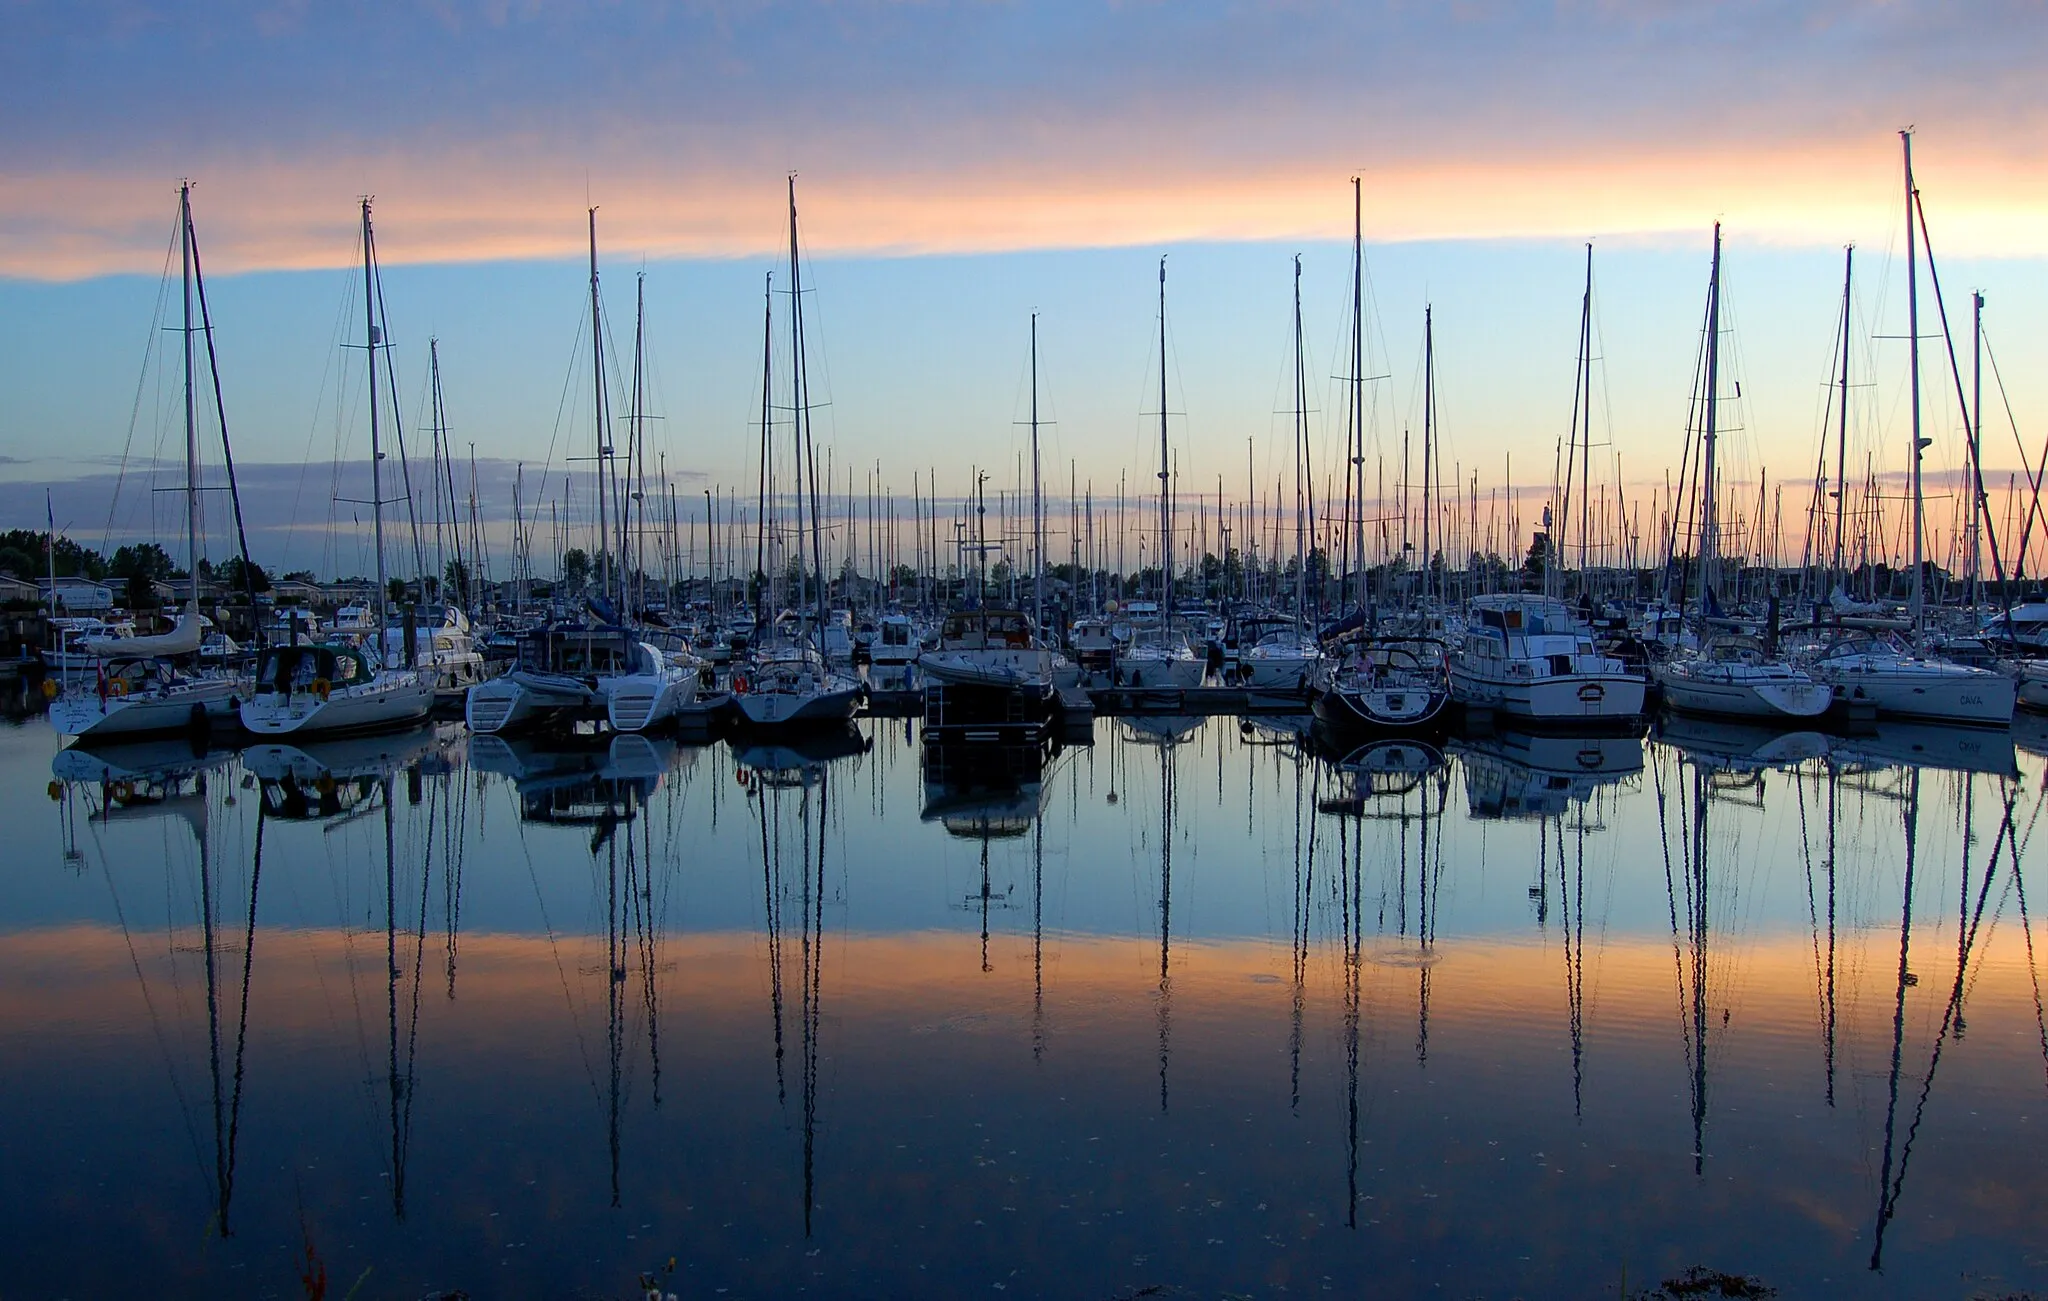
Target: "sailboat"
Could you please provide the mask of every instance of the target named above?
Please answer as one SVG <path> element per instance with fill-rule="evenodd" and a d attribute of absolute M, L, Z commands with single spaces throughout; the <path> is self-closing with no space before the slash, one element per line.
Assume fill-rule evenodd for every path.
<path fill-rule="evenodd" d="M 1815 680 L 1831 686 L 1837 698 L 1872 705 L 1880 716 L 1935 719 L 1950 722 L 1999 726 L 2010 724 L 2016 703 L 2016 682 L 2001 673 L 1923 656 L 1896 636 L 1859 633 L 1839 638 L 1819 651 L 1804 665 Z M 1906 204 L 1906 253 L 1911 425 L 1912 556 L 1910 613 L 1916 630 L 1924 624 L 1924 498 L 1922 488 L 1922 454 L 1932 440 L 1923 437 L 1920 380 L 1917 249 L 1919 198 L 1913 175 L 1910 131 L 1902 131 Z"/>
<path fill-rule="evenodd" d="M 986 582 L 980 582 L 973 609 L 953 613 L 942 623 L 938 648 L 920 654 L 918 661 L 929 681 L 945 686 L 988 689 L 1019 696 L 1038 708 L 1050 703 L 1058 676 L 1070 671 L 1067 659 L 1043 640 L 1043 517 L 1039 472 L 1039 453 L 1037 313 L 1031 316 L 1031 414 L 1034 522 L 1034 607 L 1028 620 L 1022 611 L 990 609 L 985 602 Z M 977 479 L 977 522 L 986 515 Z M 986 542 L 977 538 L 979 557 L 986 558 Z"/>
<path fill-rule="evenodd" d="M 1159 266 L 1158 316 L 1160 353 L 1159 423 L 1160 448 L 1158 556 L 1162 593 L 1155 627 L 1135 630 L 1133 644 L 1116 659 L 1113 675 L 1117 686 L 1185 691 L 1200 686 L 1206 671 L 1206 661 L 1197 655 L 1183 634 L 1176 634 L 1172 626 L 1175 610 L 1173 598 L 1174 538 L 1172 486 L 1168 428 L 1166 328 L 1165 304 L 1166 262 L 1162 255 Z"/>
<path fill-rule="evenodd" d="M 1678 710 L 1719 716 L 1796 719 L 1817 717 L 1832 707 L 1833 688 L 1794 666 L 1757 639 L 1732 633 L 1710 635 L 1702 628 L 1698 653 L 1675 655 L 1653 669 L 1669 704 Z M 1716 480 L 1720 364 L 1722 240 L 1720 224 L 1716 222 L 1708 299 L 1703 390 L 1695 405 L 1702 418 L 1700 524 L 1698 543 L 1698 606 L 1703 623 L 1713 607 L 1718 529 L 1718 484 Z M 1588 296 L 1591 290 L 1589 247 Z"/>
<path fill-rule="evenodd" d="M 1293 355 L 1294 371 L 1293 454 L 1295 481 L 1296 589 L 1292 622 L 1269 630 L 1239 655 L 1239 679 L 1244 685 L 1255 690 L 1307 692 L 1324 658 L 1318 640 L 1307 631 L 1309 615 L 1309 539 L 1314 532 L 1313 508 L 1305 492 L 1305 478 L 1309 471 L 1309 450 L 1307 420 L 1307 377 L 1301 314 L 1301 262 L 1298 254 L 1293 260 Z"/>
<path fill-rule="evenodd" d="M 619 733 L 641 733 L 672 723 L 695 700 L 699 676 L 685 657 L 667 652 L 614 618 L 612 571 L 626 556 L 627 526 L 622 519 L 615 540 L 608 501 L 614 495 L 596 239 L 596 208 L 588 211 L 593 417 L 597 474 L 599 593 L 589 606 L 606 621 L 593 627 L 579 621 L 540 626 L 519 637 L 515 663 L 506 673 L 472 687 L 465 700 L 465 722 L 474 733 L 510 735 L 585 721 L 603 722 Z M 641 418 L 637 381 L 632 417 L 636 442 Z M 617 595 L 624 597 L 625 579 L 621 575 Z"/>
<path fill-rule="evenodd" d="M 1357 609 L 1339 625 L 1354 629 L 1321 663 L 1310 685 L 1311 710 L 1327 725 L 1341 730 L 1416 731 L 1438 726 L 1451 697 L 1448 647 L 1432 638 L 1372 636 L 1364 592 L 1363 485 L 1355 476 L 1364 456 L 1364 361 L 1362 205 L 1360 180 L 1354 178 L 1354 217 L 1351 406 L 1347 459 L 1353 468 L 1347 492 L 1358 509 L 1346 527 L 1352 531 L 1346 549 L 1360 584 Z M 1425 313 L 1425 446 L 1434 421 L 1433 313 Z"/>
<path fill-rule="evenodd" d="M 816 468 L 802 317 L 802 280 L 793 174 L 788 182 L 791 368 L 790 395 L 799 571 L 804 534 L 808 532 L 815 611 L 811 638 L 771 635 L 755 638 L 748 660 L 732 674 L 733 699 L 745 724 L 756 728 L 844 722 L 850 719 L 863 694 L 859 679 L 831 664 L 824 636 L 828 623 L 826 575 L 822 566 Z M 775 486 L 773 447 L 772 356 L 772 286 L 764 324 L 762 411 L 761 546 L 764 558 L 770 547 Z M 770 619 L 780 565 L 763 564 L 770 581 L 760 618 Z"/>
<path fill-rule="evenodd" d="M 332 640 L 270 647 L 260 657 L 252 695 L 240 705 L 240 719 L 245 729 L 261 737 L 395 729 L 412 726 L 428 716 L 434 701 L 435 675 L 412 667 L 387 667 L 379 648 Z M 380 304 L 370 198 L 361 201 L 365 322 L 374 538 L 380 628 L 389 626 L 389 593 L 384 542 L 383 456 L 378 401 L 378 353 L 386 346 L 377 319 Z"/>
<path fill-rule="evenodd" d="M 178 222 L 182 269 L 183 406 L 185 441 L 185 496 L 189 601 L 168 633 L 80 639 L 74 646 L 90 659 L 91 675 L 74 679 L 67 671 L 48 711 L 58 733 L 81 738 L 129 737 L 233 722 L 239 697 L 248 691 L 248 677 L 234 671 L 198 671 L 199 655 L 211 622 L 200 611 L 199 491 L 195 335 L 204 331 L 212 360 L 210 316 L 206 312 L 190 201 L 190 182 L 180 186 Z M 250 572 L 244 548 L 244 573 Z"/>

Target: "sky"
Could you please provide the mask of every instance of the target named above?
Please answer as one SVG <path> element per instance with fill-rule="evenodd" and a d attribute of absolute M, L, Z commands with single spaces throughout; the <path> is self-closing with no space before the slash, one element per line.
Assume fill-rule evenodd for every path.
<path fill-rule="evenodd" d="M 1327 471 L 1341 456 L 1353 176 L 1361 177 L 1374 457 L 1398 464 L 1403 429 L 1420 436 L 1423 310 L 1432 310 L 1445 470 L 1540 484 L 1570 423 L 1585 243 L 1595 245 L 1597 471 L 1640 495 L 1680 461 L 1716 220 L 1726 225 L 1727 344 L 1743 394 L 1724 405 L 1730 483 L 1811 478 L 1841 296 L 1842 246 L 1858 246 L 1854 465 L 1902 466 L 1907 430 L 1900 127 L 1914 126 L 1917 174 L 1966 376 L 1968 292 L 1986 292 L 1985 328 L 2006 385 L 1988 401 L 1985 465 L 1999 478 L 2042 433 L 2048 324 L 2048 91 L 2040 84 L 2048 16 L 2041 3 L 1622 4 L 1022 3 L 76 3 L 0 2 L 0 525 L 41 523 L 46 489 L 67 530 L 114 536 L 162 526 L 147 458 L 175 453 L 179 435 L 157 310 L 180 178 L 190 177 L 237 459 L 271 489 L 245 504 L 278 557 L 347 568 L 333 462 L 366 454 L 358 338 L 357 199 L 373 194 L 401 410 L 418 423 L 429 338 L 439 339 L 452 439 L 500 485 L 517 464 L 556 482 L 590 446 L 585 210 L 595 205 L 610 338 L 630 344 L 635 273 L 645 270 L 653 438 L 681 492 L 754 483 L 764 275 L 786 284 L 786 175 L 797 174 L 820 447 L 908 500 L 914 471 L 957 497 L 977 466 L 1008 488 L 1027 442 L 1029 318 L 1038 311 L 1045 462 L 1104 496 L 1156 469 L 1158 259 L 1166 256 L 1170 426 L 1184 494 L 1283 478 L 1291 464 L 1292 258 L 1300 254 L 1313 459 Z M 1925 347 L 1930 469 L 1962 465 L 1959 410 L 1938 338 Z M 1924 279 L 1922 334 L 1940 330 Z"/>

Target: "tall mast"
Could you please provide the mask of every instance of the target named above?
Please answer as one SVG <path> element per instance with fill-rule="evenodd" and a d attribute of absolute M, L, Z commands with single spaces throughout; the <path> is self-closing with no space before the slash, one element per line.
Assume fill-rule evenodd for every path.
<path fill-rule="evenodd" d="M 630 554 L 635 608 L 644 607 L 646 509 L 645 505 L 644 428 L 644 288 L 645 274 L 643 270 L 636 277 L 636 305 L 628 461 L 627 465 L 628 489 L 622 508 L 620 545 L 622 560 Z M 632 520 L 632 531 L 629 538 L 627 518 Z"/>
<path fill-rule="evenodd" d="M 1158 313 L 1160 358 L 1160 383 L 1159 408 L 1161 461 L 1158 476 L 1160 483 L 1160 521 L 1158 555 L 1162 570 L 1161 631 L 1163 636 L 1173 615 L 1172 512 L 1168 441 L 1166 325 L 1165 308 L 1166 259 L 1163 254 L 1160 260 Z"/>
<path fill-rule="evenodd" d="M 1355 482 L 1356 515 L 1353 530 L 1353 569 L 1359 585 L 1359 606 L 1362 611 L 1366 602 L 1364 505 L 1362 472 L 1364 420 L 1363 411 L 1362 222 L 1361 178 L 1354 176 L 1353 334 L 1351 422 L 1348 471 Z"/>
<path fill-rule="evenodd" d="M 596 494 L 598 513 L 598 556 L 600 597 L 608 600 L 610 595 L 609 518 L 606 499 L 610 491 L 609 477 L 606 472 L 606 459 L 610 452 L 606 418 L 601 336 L 601 316 L 595 223 L 597 207 L 588 208 L 588 230 L 591 338 L 592 349 L 594 426 L 596 442 Z"/>
<path fill-rule="evenodd" d="M 1030 413 L 1032 446 L 1034 553 L 1033 620 L 1035 631 L 1043 632 L 1044 523 L 1041 487 L 1037 361 L 1038 357 L 1036 324 L 1039 315 L 1034 311 L 1031 316 L 1031 406 Z"/>
<path fill-rule="evenodd" d="M 1721 259 L 1721 225 L 1717 222 L 1714 228 L 1714 240 L 1710 279 L 1707 326 L 1705 397 L 1702 474 L 1703 498 L 1700 546 L 1700 606 L 1704 614 L 1712 586 L 1714 561 L 1718 538 L 1716 502 L 1716 477 Z"/>
<path fill-rule="evenodd" d="M 1844 527 L 1846 511 L 1846 443 L 1849 420 L 1848 413 L 1851 357 L 1850 340 L 1854 244 L 1845 247 L 1845 264 L 1841 334 L 1842 338 L 1838 425 L 1837 468 L 1835 491 L 1836 508 L 1833 553 L 1833 569 L 1835 582 L 1843 582 L 1842 570 L 1844 563 Z"/>
<path fill-rule="evenodd" d="M 181 182 L 180 201 L 181 252 L 183 279 L 183 319 L 184 405 L 186 448 L 186 502 L 190 596 L 196 612 L 200 598 L 198 522 L 198 456 L 194 364 L 193 319 L 193 236 L 190 207 L 190 181 Z M 54 557 L 54 530 L 50 543 Z"/>
<path fill-rule="evenodd" d="M 1970 501 L 1970 553 L 1968 558 L 1970 578 L 1969 601 L 1975 607 L 1980 584 L 1979 537 L 1982 526 L 1981 509 L 1983 502 L 1981 456 L 1982 406 L 1981 376 L 1983 359 L 1982 320 L 1985 298 L 1982 292 L 1973 292 L 1973 347 L 1972 398 L 1968 416 L 1973 488 Z M 1996 537 L 1993 533 L 1993 558 L 1997 561 Z M 2004 598 L 2009 606 L 2011 597 Z"/>
<path fill-rule="evenodd" d="M 757 488 L 756 533 L 756 575 L 764 581 L 766 590 L 756 590 L 752 599 L 757 629 L 765 621 L 772 627 L 774 615 L 767 612 L 777 606 L 776 558 L 769 546 L 773 484 L 772 461 L 772 358 L 773 336 L 772 305 L 772 270 L 764 278 L 763 380 L 761 414 L 761 465 Z"/>
<path fill-rule="evenodd" d="M 802 287 L 799 256 L 798 220 L 794 189 L 794 172 L 788 178 L 791 291 L 792 385 L 799 492 L 799 518 L 800 522 L 808 473 L 808 497 L 817 639 L 819 653 L 829 659 L 826 637 L 827 595 L 826 574 L 822 563 L 816 457 L 809 412 L 806 365 L 803 346 L 801 301 Z"/>
<path fill-rule="evenodd" d="M 1914 214 L 1917 192 L 1913 177 L 1911 149 L 1912 133 L 1909 129 L 1900 132 L 1903 147 L 1907 243 L 1910 391 L 1912 445 L 1911 454 L 1912 528 L 1912 571 L 1909 606 L 1917 633 L 1922 616 L 1924 599 L 1922 453 L 1926 443 L 1922 436 L 1921 376 L 1917 308 L 1917 247 Z"/>
<path fill-rule="evenodd" d="M 380 639 L 388 621 L 388 584 L 385 560 L 382 510 L 381 465 L 383 459 L 377 401 L 377 354 L 382 341 L 376 323 L 376 301 L 374 291 L 374 250 L 371 215 L 372 200 L 366 196 L 361 202 L 361 218 L 364 253 L 364 295 L 367 363 L 368 367 L 368 402 L 372 458 L 372 495 Z"/>
<path fill-rule="evenodd" d="M 1433 445 L 1434 384 L 1433 337 L 1433 305 L 1425 305 L 1425 373 L 1424 434 L 1422 454 L 1423 485 L 1421 530 L 1422 546 L 1422 602 L 1426 612 L 1430 594 L 1430 580 L 1433 567 L 1431 544 L 1432 491 L 1434 474 L 1432 457 Z"/>
<path fill-rule="evenodd" d="M 1307 612 L 1307 529 L 1303 493 L 1303 483 L 1307 453 L 1306 420 L 1306 385 L 1301 306 L 1301 259 L 1296 254 L 1293 267 L 1293 320 L 1295 409 L 1294 414 L 1294 466 L 1296 509 L 1297 573 L 1295 620 L 1297 629 L 1303 627 Z"/>
<path fill-rule="evenodd" d="M 1582 350 L 1580 365 L 1579 385 L 1583 394 L 1582 408 L 1581 491 L 1581 525 L 1578 537 L 1581 549 L 1581 593 L 1589 593 L 1588 569 L 1592 502 L 1590 493 L 1592 324 L 1591 315 L 1592 271 L 1592 245 L 1589 241 L 1586 250 L 1585 285 L 1582 300 Z"/>

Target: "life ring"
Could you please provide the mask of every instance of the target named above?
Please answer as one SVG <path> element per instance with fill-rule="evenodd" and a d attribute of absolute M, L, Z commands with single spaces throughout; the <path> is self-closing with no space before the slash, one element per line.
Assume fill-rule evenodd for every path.
<path fill-rule="evenodd" d="M 120 781 L 112 784 L 109 789 L 110 798 L 115 802 L 125 804 L 131 800 L 134 793 L 132 784 L 126 781 Z"/>
<path fill-rule="evenodd" d="M 125 679 L 115 678 L 108 682 L 108 692 L 111 696 L 119 697 L 125 696 L 129 689 Z"/>
<path fill-rule="evenodd" d="M 324 701 L 329 698 L 332 688 L 332 683 L 327 678 L 315 678 L 310 685 L 311 692 Z"/>
<path fill-rule="evenodd" d="M 735 772 L 735 779 L 737 784 L 743 788 L 749 787 L 751 783 L 751 775 L 749 770 L 743 767 L 736 767 Z"/>
<path fill-rule="evenodd" d="M 41 682 L 40 689 L 42 696 L 47 700 L 54 700 L 59 692 L 57 682 L 53 679 L 46 677 Z"/>
<path fill-rule="evenodd" d="M 745 674 L 735 675 L 732 681 L 732 688 L 735 694 L 747 694 L 750 689 L 749 680 Z"/>
<path fill-rule="evenodd" d="M 61 800 L 63 793 L 63 786 L 61 782 L 56 780 L 51 780 L 46 787 L 48 796 L 53 801 Z"/>

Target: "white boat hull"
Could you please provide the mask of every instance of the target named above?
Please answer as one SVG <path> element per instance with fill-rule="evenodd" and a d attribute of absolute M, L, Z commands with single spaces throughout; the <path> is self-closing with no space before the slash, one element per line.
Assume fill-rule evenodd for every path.
<path fill-rule="evenodd" d="M 426 719 L 435 700 L 432 676 L 409 670 L 387 673 L 362 686 L 331 691 L 325 698 L 305 690 L 286 695 L 267 691 L 240 705 L 242 727 L 259 736 L 338 734 L 405 727 Z"/>
<path fill-rule="evenodd" d="M 48 714 L 59 735 L 90 739 L 180 731 L 200 726 L 232 724 L 236 719 L 240 697 L 247 694 L 249 683 L 243 678 L 202 679 L 160 690 L 101 698 L 96 690 L 71 690 L 52 700 Z"/>
<path fill-rule="evenodd" d="M 613 730 L 622 733 L 641 733 L 673 720 L 696 696 L 697 676 L 672 667 L 660 672 L 627 675 L 610 680 L 606 685 L 606 717 Z"/>
<path fill-rule="evenodd" d="M 1679 671 L 1667 671 L 1660 678 L 1665 700 L 1675 708 L 1692 713 L 1748 718 L 1814 718 L 1826 712 L 1832 704 L 1833 690 L 1828 684 L 1794 680 L 1750 682 L 1699 676 Z"/>
<path fill-rule="evenodd" d="M 745 723 L 756 728 L 830 722 L 844 722 L 851 719 L 859 700 L 858 684 L 845 684 L 813 692 L 768 691 L 735 692 L 733 699 Z"/>
<path fill-rule="evenodd" d="M 1988 672 L 1964 674 L 1931 674 L 1912 672 L 1889 672 L 1881 669 L 1830 674 L 1827 679 L 1838 699 L 1873 705 L 1879 715 L 1981 725 L 2009 725 L 2016 702 L 2015 683 L 2002 675 Z"/>
<path fill-rule="evenodd" d="M 1481 676 L 1454 665 L 1452 676 L 1452 696 L 1466 706 L 1493 710 L 1497 714 L 1538 723 L 1596 724 L 1624 722 L 1642 716 L 1647 683 L 1641 678 L 1626 673 L 1574 673 L 1543 677 L 1502 679 Z"/>

